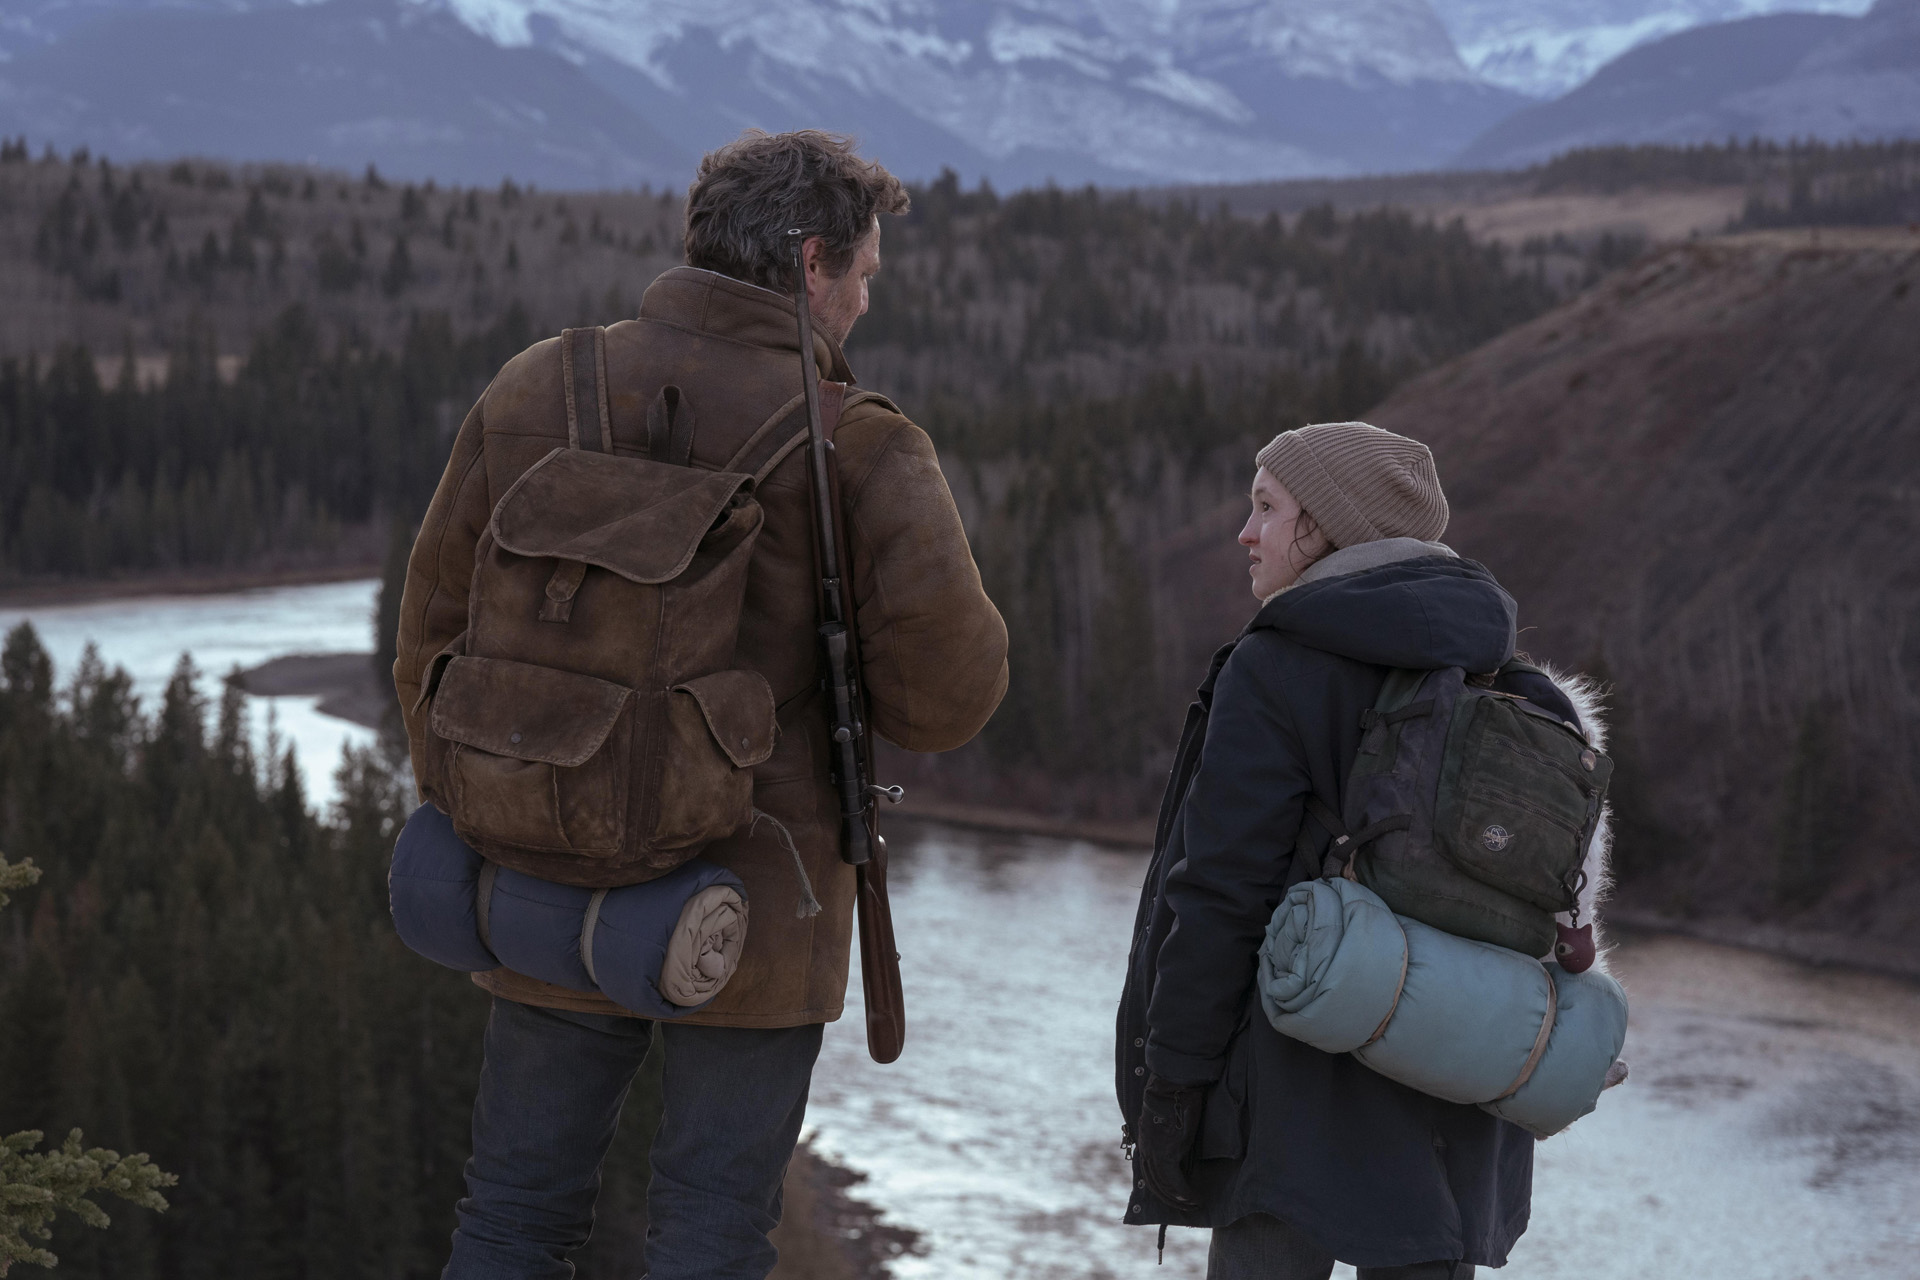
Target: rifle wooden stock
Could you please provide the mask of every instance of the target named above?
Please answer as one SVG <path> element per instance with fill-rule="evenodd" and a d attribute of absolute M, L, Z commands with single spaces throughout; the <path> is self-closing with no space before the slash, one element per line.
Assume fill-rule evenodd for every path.
<path fill-rule="evenodd" d="M 871 850 L 867 862 L 856 864 L 856 903 L 865 1016 L 870 1057 L 880 1065 L 894 1062 L 903 1051 L 905 1034 L 904 996 L 887 885 L 887 853 L 885 841 L 878 831 L 878 806 L 868 795 L 865 824 Z M 863 705 L 859 718 L 862 729 L 859 754 L 865 782 L 876 782 L 871 770 L 872 750 L 870 719 Z M 835 448 L 829 438 L 826 453 L 832 509 L 837 516 L 843 512 Z M 844 518 L 833 521 L 839 563 L 850 580 L 853 567 Z M 849 627 L 849 656 L 856 674 L 861 671 L 856 629 Z M 845 389 L 828 383 L 837 393 L 830 398 L 837 408 Z"/>
<path fill-rule="evenodd" d="M 890 1063 L 898 1058 L 904 1046 L 905 1028 L 904 998 L 886 881 L 887 859 L 885 841 L 875 834 L 873 858 L 864 866 L 857 868 L 857 911 L 867 1036 L 870 1055 L 878 1064 Z"/>

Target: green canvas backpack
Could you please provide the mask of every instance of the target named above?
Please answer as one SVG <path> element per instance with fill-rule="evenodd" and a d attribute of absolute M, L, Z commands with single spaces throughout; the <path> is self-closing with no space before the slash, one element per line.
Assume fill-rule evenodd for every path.
<path fill-rule="evenodd" d="M 1339 816 L 1318 799 L 1310 799 L 1307 810 L 1334 836 L 1321 872 L 1356 880 L 1378 894 L 1395 912 L 1442 930 L 1540 957 L 1551 953 L 1556 942 L 1555 913 L 1573 911 L 1584 883 L 1583 863 L 1602 813 L 1613 762 L 1593 747 L 1578 725 L 1497 686 L 1500 676 L 1540 670 L 1516 659 L 1489 676 L 1470 676 L 1461 669 L 1392 671 L 1363 722 L 1363 734 Z"/>

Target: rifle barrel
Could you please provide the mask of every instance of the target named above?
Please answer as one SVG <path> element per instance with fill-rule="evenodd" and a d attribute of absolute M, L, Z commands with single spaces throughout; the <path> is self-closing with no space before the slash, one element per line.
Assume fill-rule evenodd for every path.
<path fill-rule="evenodd" d="M 871 803 L 866 781 L 864 729 L 860 721 L 860 700 L 852 653 L 851 617 L 840 554 L 832 479 L 832 444 L 827 440 L 820 413 L 818 365 L 814 350 L 809 292 L 804 261 L 802 230 L 788 230 L 795 277 L 795 296 L 815 510 L 815 521 L 822 577 L 820 634 L 826 666 L 831 718 L 829 748 L 833 763 L 833 780 L 840 799 L 843 859 L 856 867 L 871 862 L 873 839 L 866 817 Z"/>

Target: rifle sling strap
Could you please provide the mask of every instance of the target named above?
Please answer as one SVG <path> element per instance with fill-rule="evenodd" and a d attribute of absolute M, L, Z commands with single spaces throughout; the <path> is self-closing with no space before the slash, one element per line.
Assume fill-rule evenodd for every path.
<path fill-rule="evenodd" d="M 840 418 L 848 406 L 876 399 L 892 405 L 877 393 L 862 391 L 850 392 L 847 384 L 822 379 L 819 383 L 819 402 L 823 433 L 828 441 L 832 442 Z M 805 415 L 804 399 L 797 395 L 777 412 L 779 418 L 798 417 L 798 428 L 751 470 L 757 486 L 795 450 L 807 441 L 809 433 Z M 768 440 L 779 439 L 778 432 L 771 429 L 774 422 L 762 426 L 749 443 L 726 465 L 725 470 L 746 470 Z"/>

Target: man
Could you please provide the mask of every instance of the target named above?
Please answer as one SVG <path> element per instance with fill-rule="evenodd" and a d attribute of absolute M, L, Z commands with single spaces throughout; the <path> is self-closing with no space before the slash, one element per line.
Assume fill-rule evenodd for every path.
<path fill-rule="evenodd" d="M 754 770 L 754 805 L 791 831 L 806 878 L 825 910 L 809 916 L 791 857 L 765 825 L 710 845 L 702 855 L 741 876 L 754 909 L 741 962 L 728 987 L 699 1014 L 656 1026 L 606 1001 L 500 969 L 474 978 L 492 996 L 465 1197 L 460 1203 L 447 1280 L 526 1280 L 573 1275 L 565 1255 L 588 1239 L 601 1164 L 631 1080 L 654 1035 L 665 1040 L 664 1115 L 652 1152 L 648 1261 L 651 1280 L 766 1277 L 776 1257 L 767 1235 L 779 1219 L 781 1182 L 797 1139 L 824 1024 L 841 1016 L 847 982 L 856 878 L 840 856 L 838 806 L 830 786 L 806 450 L 792 449 L 754 490 L 765 520 L 752 558 L 735 665 L 764 674 L 776 697 L 779 740 L 771 758 Z M 841 346 L 867 305 L 869 282 L 880 266 L 879 215 L 904 213 L 909 199 L 897 180 L 842 139 L 811 131 L 770 136 L 754 131 L 703 158 L 687 204 L 686 265 L 663 273 L 645 293 L 639 317 L 607 329 L 605 362 L 614 452 L 643 453 L 650 410 L 667 401 L 692 436 L 691 465 L 719 470 L 767 429 L 791 433 L 802 379 L 786 230 L 801 228 L 819 369 L 828 380 L 853 382 Z M 1000 701 L 1007 682 L 1005 625 L 986 596 L 929 438 L 885 400 L 850 396 L 834 430 L 858 631 L 874 730 L 906 750 L 951 750 L 974 736 Z M 394 674 L 420 776 L 425 710 L 416 705 L 427 664 L 465 629 L 475 552 L 496 502 L 525 470 L 568 439 L 562 364 L 552 339 L 511 360 L 465 421 L 409 562 Z"/>

